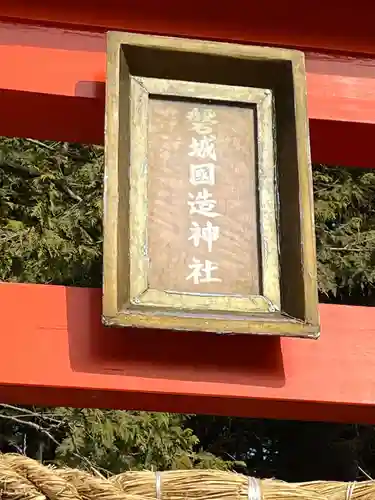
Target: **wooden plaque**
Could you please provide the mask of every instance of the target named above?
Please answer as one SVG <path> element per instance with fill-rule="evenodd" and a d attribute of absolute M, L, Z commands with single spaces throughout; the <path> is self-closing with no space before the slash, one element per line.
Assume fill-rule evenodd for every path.
<path fill-rule="evenodd" d="M 305 101 L 303 57 L 299 52 L 111 32 L 108 37 L 108 72 L 107 79 L 103 321 L 110 325 L 182 329 L 228 333 L 255 333 L 316 337 L 319 331 L 309 149 Z M 279 132 L 280 125 L 287 129 Z"/>

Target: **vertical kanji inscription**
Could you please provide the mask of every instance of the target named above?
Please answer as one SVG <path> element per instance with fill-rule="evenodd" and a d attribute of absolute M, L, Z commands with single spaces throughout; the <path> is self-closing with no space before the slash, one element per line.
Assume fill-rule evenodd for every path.
<path fill-rule="evenodd" d="M 223 104 L 208 104 L 196 101 L 176 101 L 161 99 L 149 99 L 149 126 L 148 243 L 149 266 L 148 281 L 150 288 L 181 293 L 204 294 L 231 294 L 246 296 L 260 292 L 256 183 L 254 110 L 250 107 L 236 107 Z"/>

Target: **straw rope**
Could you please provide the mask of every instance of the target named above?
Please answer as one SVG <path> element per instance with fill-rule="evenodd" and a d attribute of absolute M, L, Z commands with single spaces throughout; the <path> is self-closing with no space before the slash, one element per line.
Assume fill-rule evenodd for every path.
<path fill-rule="evenodd" d="M 328 482 L 320 481 L 305 483 L 287 483 L 275 480 L 260 480 L 235 473 L 213 470 L 184 470 L 160 472 L 142 471 L 132 471 L 106 478 L 98 474 L 92 474 L 76 469 L 46 466 L 25 456 L 13 454 L 0 454 L 0 500 L 375 500 L 375 482 L 371 481 L 356 483 Z"/>
<path fill-rule="evenodd" d="M 211 470 L 178 470 L 160 473 L 161 481 L 162 500 L 181 500 L 187 498 L 194 500 L 248 500 L 253 496 L 254 486 L 250 484 L 247 476 L 230 472 Z M 110 480 L 124 492 L 148 498 L 155 498 L 156 494 L 155 479 L 155 473 L 148 471 L 141 472 L 134 471 L 116 475 Z M 259 490 L 256 500 L 271 500 L 276 499 L 285 500 L 306 500 L 306 492 L 302 489 L 280 481 L 264 480 L 256 483 Z M 309 491 L 309 500 L 325 500 L 325 497 L 314 491 Z"/>

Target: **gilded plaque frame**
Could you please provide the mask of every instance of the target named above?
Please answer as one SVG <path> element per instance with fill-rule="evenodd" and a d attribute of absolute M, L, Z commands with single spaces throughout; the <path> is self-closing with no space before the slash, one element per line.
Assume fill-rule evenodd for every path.
<path fill-rule="evenodd" d="M 273 109 L 272 92 L 264 89 L 225 86 L 200 83 L 136 77 L 129 75 L 130 83 L 130 120 L 132 124 L 130 152 L 131 160 L 129 175 L 130 179 L 130 242 L 129 246 L 130 266 L 130 286 L 129 301 L 131 305 L 178 310 L 200 310 L 224 312 L 272 312 L 280 310 L 280 295 L 278 249 L 278 241 L 276 225 L 277 210 L 276 206 L 275 167 L 273 127 Z M 179 293 L 175 291 L 150 289 L 148 285 L 148 269 L 149 261 L 147 253 L 148 243 L 147 235 L 148 145 L 147 133 L 148 117 L 148 104 L 150 95 L 156 96 L 190 98 L 234 104 L 254 105 L 257 125 L 257 168 L 259 202 L 262 285 L 263 294 L 246 297 L 202 294 Z"/>
<path fill-rule="evenodd" d="M 106 152 L 104 207 L 104 255 L 103 322 L 108 325 L 231 333 L 246 333 L 317 338 L 319 334 L 319 319 L 317 293 L 312 181 L 306 101 L 306 89 L 304 57 L 301 52 L 283 49 L 181 39 L 165 37 L 112 32 L 108 34 L 107 45 Z M 134 127 L 131 119 L 132 91 L 143 81 L 144 86 L 155 85 L 152 80 L 158 81 L 159 88 L 178 86 L 197 90 L 197 85 L 207 85 L 204 92 L 215 86 L 241 88 L 244 93 L 256 88 L 274 102 L 276 117 L 273 128 L 277 175 L 275 208 L 281 207 L 279 220 L 276 213 L 270 218 L 277 223 L 279 288 L 269 304 L 264 301 L 230 304 L 224 300 L 219 311 L 204 299 L 200 304 L 184 297 L 174 297 L 174 304 L 162 304 L 164 295 L 157 292 L 146 292 L 136 260 L 129 258 L 132 238 L 137 232 L 137 222 L 131 217 L 148 212 L 135 204 L 131 194 L 131 159 L 134 154 Z M 136 249 L 139 257 L 141 246 Z"/>

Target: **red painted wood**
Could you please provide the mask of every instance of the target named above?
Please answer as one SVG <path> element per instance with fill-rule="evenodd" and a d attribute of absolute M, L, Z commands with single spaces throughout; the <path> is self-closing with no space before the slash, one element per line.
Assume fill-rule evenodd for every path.
<path fill-rule="evenodd" d="M 102 144 L 104 131 L 105 58 L 105 39 L 103 34 L 7 24 L 0 24 L 0 58 L 2 65 L 0 76 L 0 103 L 2 114 L 0 125 L 0 134 L 6 135 Z M 308 100 L 313 161 L 334 164 L 372 167 L 374 163 L 372 146 L 375 120 L 375 59 L 362 59 L 307 53 Z"/>
<path fill-rule="evenodd" d="M 260 417 L 375 422 L 375 310 L 370 308 L 321 305 L 322 336 L 319 341 L 249 337 L 219 337 L 208 334 L 106 329 L 100 323 L 101 294 L 99 290 L 29 285 L 0 284 L 0 326 L 2 349 L 11 354 L 0 362 L 0 400 L 20 403 L 145 409 L 225 414 Z M 49 3 L 44 1 L 1 0 L 0 18 L 27 23 L 23 26 L 0 24 L 0 58 L 2 65 L 0 76 L 0 134 L 82 142 L 100 143 L 103 139 L 105 61 L 104 31 L 112 29 L 299 47 L 308 50 L 331 50 L 375 54 L 375 36 L 371 8 L 361 0 L 354 6 L 333 0 L 324 3 L 324 13 L 312 3 L 291 0 L 288 4 L 274 0 L 259 2 L 238 0 L 235 5 L 211 0 L 177 3 L 170 0 L 142 3 L 126 0 L 119 5 L 115 0 L 56 0 Z M 373 59 L 307 53 L 308 97 L 313 161 L 373 167 L 373 142 L 375 118 L 375 67 Z M 58 27 L 81 29 L 86 32 L 67 31 Z M 27 24 L 43 24 L 50 27 L 31 27 Z"/>
<path fill-rule="evenodd" d="M 42 0 L 34 0 L 30 2 L 23 0 L 2 0 L 0 6 L 0 17 L 31 23 L 44 23 L 58 25 L 84 27 L 98 31 L 113 29 L 217 39 L 330 50 L 351 51 L 375 54 L 375 33 L 373 27 L 373 21 L 375 6 L 366 0 L 357 0 L 355 5 L 337 0 L 327 0 L 322 8 L 318 8 L 315 2 L 311 1 L 290 0 L 286 3 L 278 0 L 257 1 L 253 0 L 238 0 L 234 3 L 211 0 L 192 0 L 184 3 L 167 0 L 157 2 L 150 0 L 140 3 L 134 0 L 79 0 L 56 0 L 49 2 Z"/>
<path fill-rule="evenodd" d="M 262 417 L 375 422 L 375 308 L 321 305 L 322 336 L 319 341 L 241 336 L 217 336 L 208 334 L 104 328 L 100 323 L 101 290 L 38 285 L 0 284 L 0 300 L 2 313 L 0 319 L 2 350 L 11 353 L 0 362 L 0 400 L 23 403 L 130 408 L 142 408 L 168 411 L 213 413 Z"/>

